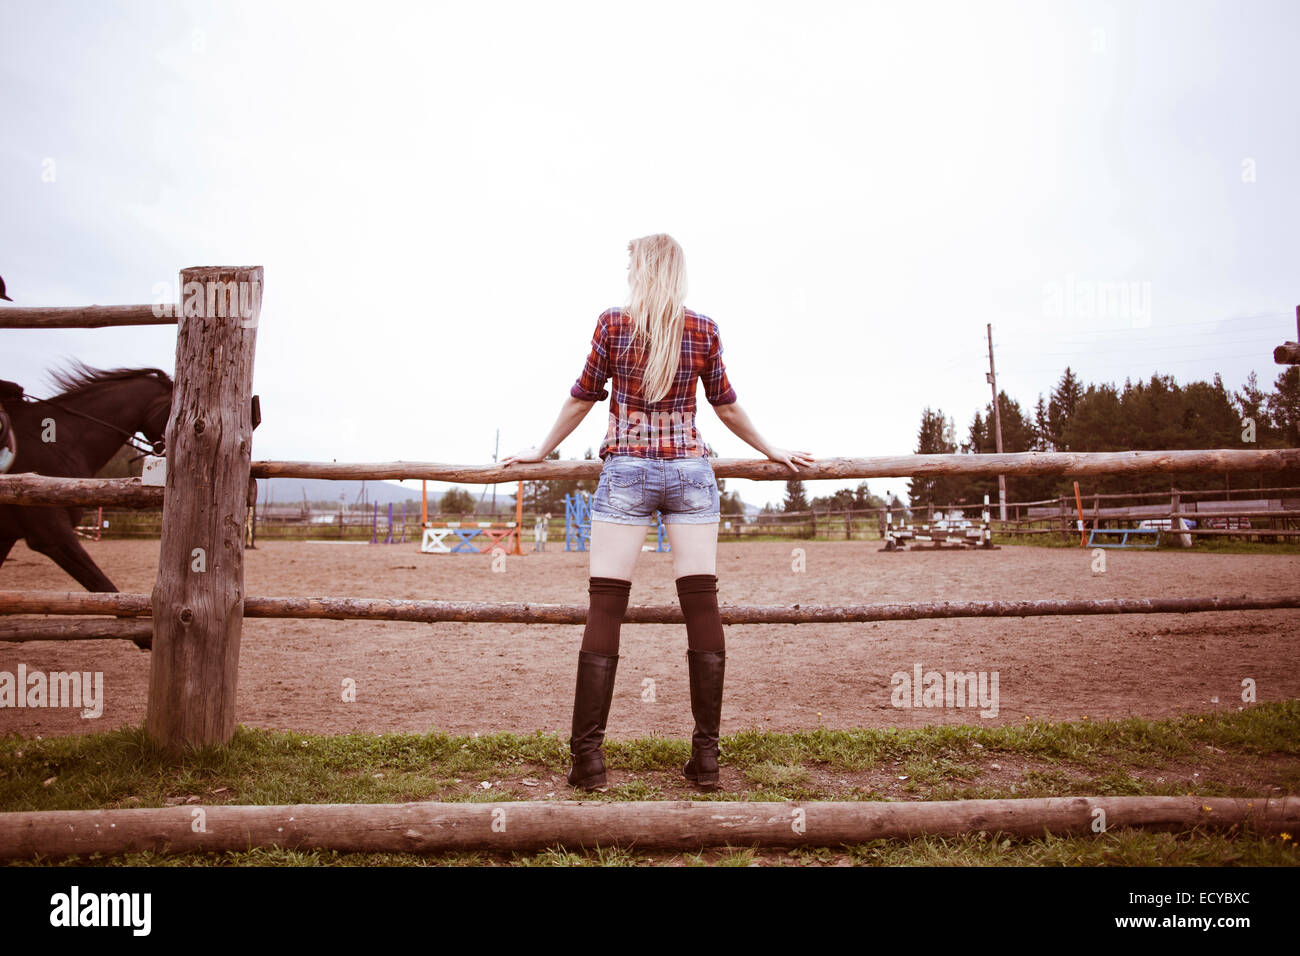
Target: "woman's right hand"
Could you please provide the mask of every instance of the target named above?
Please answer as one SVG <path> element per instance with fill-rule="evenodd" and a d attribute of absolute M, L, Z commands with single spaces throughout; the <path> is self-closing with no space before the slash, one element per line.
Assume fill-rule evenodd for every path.
<path fill-rule="evenodd" d="M 531 463 L 545 461 L 545 456 L 538 447 L 535 446 L 507 456 L 499 463 L 504 467 L 508 467 L 513 464 L 518 463 Z"/>
<path fill-rule="evenodd" d="M 816 462 L 809 452 L 801 451 L 794 451 L 778 448 L 770 448 L 767 453 L 767 457 L 771 460 L 784 464 L 798 474 L 798 469 L 796 465 L 811 465 Z"/>

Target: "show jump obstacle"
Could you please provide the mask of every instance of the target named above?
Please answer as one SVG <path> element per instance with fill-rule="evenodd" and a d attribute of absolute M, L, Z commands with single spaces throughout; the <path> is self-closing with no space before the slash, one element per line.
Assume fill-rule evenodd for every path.
<path fill-rule="evenodd" d="M 938 520 L 931 524 L 916 526 L 908 526 L 905 520 L 895 527 L 890 509 L 886 507 L 884 521 L 884 547 L 880 550 L 888 552 L 902 552 L 910 542 L 914 549 L 920 549 L 924 541 L 932 550 L 955 549 L 964 550 L 978 548 L 986 550 L 998 550 L 997 546 L 992 544 L 989 517 L 989 495 L 984 495 L 980 523 L 976 525 L 959 512 L 939 516 Z"/>
<path fill-rule="evenodd" d="M 489 553 L 497 549 L 506 554 L 507 545 L 511 550 L 507 553 L 521 554 L 518 528 L 514 522 L 495 524 L 491 522 L 447 522 L 443 523 L 427 523 L 424 528 L 420 551 L 427 553 L 470 554 Z M 452 535 L 456 537 L 450 541 L 446 540 Z"/>
<path fill-rule="evenodd" d="M 521 533 L 523 525 L 522 510 L 524 493 L 523 480 L 517 482 L 516 521 L 503 523 L 483 522 L 430 522 L 428 516 L 428 495 L 426 482 L 422 480 L 421 497 L 421 517 L 422 535 L 420 552 L 431 554 L 463 554 L 504 553 L 523 555 Z"/>
<path fill-rule="evenodd" d="M 591 496 L 585 492 L 576 492 L 564 495 L 565 513 L 565 551 L 587 551 L 590 545 L 591 533 Z M 666 530 L 660 513 L 656 511 L 655 515 L 656 529 L 656 545 L 654 551 L 662 553 L 672 551 L 667 541 Z M 649 550 L 649 546 L 644 546 L 642 550 Z"/>
<path fill-rule="evenodd" d="M 146 729 L 155 742 L 174 750 L 229 741 L 234 731 L 239 645 L 244 617 L 582 623 L 586 607 L 525 604 L 466 604 L 325 597 L 246 597 L 243 577 L 244 517 L 258 478 L 419 479 L 472 483 L 598 478 L 601 462 L 586 460 L 479 466 L 408 462 L 342 463 L 252 461 L 251 381 L 262 286 L 262 267 L 192 267 L 181 272 L 182 301 L 172 308 L 149 305 L 0 309 L 0 328 L 69 328 L 177 324 L 176 382 L 166 437 L 166 488 L 143 486 L 138 479 L 76 479 L 25 474 L 0 476 L 0 504 L 163 508 L 158 574 L 152 595 L 0 592 L 0 614 L 100 614 L 100 618 L 6 620 L 0 640 L 147 639 L 152 641 Z M 1082 798 L 911 804 L 838 803 L 699 803 L 425 804 L 386 806 L 208 807 L 208 834 L 194 834 L 190 808 L 0 814 L 0 856 L 262 845 L 424 850 L 466 846 L 515 848 L 565 843 L 687 847 L 758 842 L 774 845 L 830 845 L 880 837 L 995 829 L 1010 833 L 1087 832 L 1095 806 L 1108 807 L 1112 822 L 1164 827 L 1250 823 L 1266 830 L 1295 828 L 1300 820 L 1298 799 Z M 942 475 L 1075 475 L 1277 471 L 1300 466 L 1300 448 L 1092 453 L 1028 453 L 825 459 L 798 471 L 804 480 Z M 724 623 L 804 623 L 1058 614 L 1179 613 L 1300 607 L 1300 595 L 1277 598 L 1211 598 L 723 608 Z M 716 476 L 787 481 L 790 469 L 772 461 L 715 459 Z M 629 623 L 670 623 L 683 620 L 675 607 L 629 607 Z M 197 548 L 207 556 L 204 565 L 194 563 Z"/>

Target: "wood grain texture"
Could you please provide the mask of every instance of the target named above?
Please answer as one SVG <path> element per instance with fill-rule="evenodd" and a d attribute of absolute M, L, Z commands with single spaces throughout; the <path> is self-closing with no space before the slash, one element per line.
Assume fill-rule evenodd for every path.
<path fill-rule="evenodd" d="M 982 617 L 1022 617 L 1123 614 L 1169 614 L 1252 611 L 1300 608 L 1299 595 L 1265 597 L 1130 598 L 1124 599 L 1011 601 L 973 601 L 782 606 L 722 605 L 719 611 L 723 624 L 815 624 Z M 243 616 L 253 618 L 405 621 L 427 623 L 443 622 L 584 624 L 587 605 L 454 602 L 346 597 L 248 597 L 244 599 Z M 148 615 L 151 611 L 148 595 L 119 593 L 0 591 L 0 613 Z M 679 605 L 629 606 L 623 621 L 634 624 L 672 624 L 685 623 Z"/>
<path fill-rule="evenodd" d="M 164 487 L 144 486 L 138 478 L 106 479 L 53 477 L 24 473 L 0 475 L 0 503 L 33 506 L 99 506 L 138 509 L 154 509 L 162 506 L 164 498 Z"/>
<path fill-rule="evenodd" d="M 1086 475 L 1194 472 L 1271 471 L 1300 467 L 1300 449 L 1226 449 L 1077 453 L 1037 452 L 967 455 L 910 455 L 862 458 L 824 458 L 795 472 L 781 464 L 767 460 L 711 459 L 715 476 L 765 480 L 866 478 L 961 474 L 982 476 L 1009 475 Z M 521 480 L 594 479 L 600 475 L 601 461 L 573 460 L 509 465 L 465 465 L 416 462 L 341 463 L 337 462 L 256 461 L 250 470 L 255 478 L 283 477 L 382 480 L 420 479 L 472 483 L 497 483 Z"/>
<path fill-rule="evenodd" d="M 152 638 L 152 623 L 148 618 L 126 619 L 36 619 L 14 618 L 0 620 L 0 642 L 14 642 L 80 640 L 125 639 L 148 645 Z"/>
<path fill-rule="evenodd" d="M 168 314 L 161 316 L 154 315 L 155 305 L 132 305 L 68 307 L 12 308 L 0 309 L 0 328 L 20 329 L 85 328 L 98 328 L 120 326 L 177 325 L 176 305 L 170 303 L 167 307 Z"/>
<path fill-rule="evenodd" d="M 0 813 L 0 859 L 139 852 L 243 851 L 257 846 L 365 852 L 433 853 L 454 850 L 535 850 L 559 844 L 569 848 L 607 846 L 686 850 L 718 846 L 835 846 L 926 835 L 949 837 L 981 832 L 1025 836 L 1090 834 L 1099 808 L 1105 812 L 1106 830 L 1131 828 L 1176 831 L 1196 827 L 1219 829 L 1248 825 L 1260 833 L 1294 832 L 1300 821 L 1300 797 L 1078 796 L 1022 799 L 896 802 L 872 801 L 547 801 L 265 806 L 239 805 L 188 805 L 164 808 Z"/>
<path fill-rule="evenodd" d="M 252 317 L 216 314 L 183 315 L 178 325 L 175 385 L 166 438 L 168 462 L 157 578 L 152 596 L 153 634 L 146 729 L 155 742 L 174 750 L 228 741 L 233 734 L 242 624 L 244 533 L 252 433 L 250 400 L 262 278 L 262 267 L 199 267 L 181 271 L 181 288 L 225 288 L 232 283 L 257 290 Z M 201 548 L 203 568 L 196 566 Z"/>
<path fill-rule="evenodd" d="M 1086 475 L 1213 471 L 1274 471 L 1300 467 L 1300 449 L 1083 453 L 1011 453 L 1003 455 L 912 455 L 881 458 L 836 458 L 823 460 L 798 472 L 801 479 L 897 477 L 941 474 L 988 475 Z M 601 462 L 577 460 L 514 465 L 463 465 L 420 462 L 358 463 L 267 461 L 252 462 L 250 470 L 253 478 L 283 477 L 380 480 L 423 479 L 473 483 L 598 478 Z M 27 475 L 0 475 L 0 504 L 45 505 L 99 505 L 138 508 L 159 507 L 163 489 L 142 487 L 137 479 L 74 479 Z M 713 459 L 715 476 L 788 481 L 794 474 L 781 465 L 765 460 Z"/>

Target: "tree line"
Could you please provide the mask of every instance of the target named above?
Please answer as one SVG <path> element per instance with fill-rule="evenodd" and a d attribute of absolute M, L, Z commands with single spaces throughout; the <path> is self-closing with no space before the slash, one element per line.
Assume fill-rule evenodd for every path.
<path fill-rule="evenodd" d="M 1170 376 L 1154 374 L 1148 382 L 1126 380 L 1122 389 L 1112 384 L 1084 384 L 1068 366 L 1048 398 L 1040 394 L 1031 411 L 1002 391 L 998 396 L 1003 452 L 1048 451 L 1102 452 L 1106 451 L 1300 447 L 1300 367 L 1291 366 L 1279 374 L 1271 392 L 1262 391 L 1253 371 L 1240 391 L 1228 392 L 1217 373 L 1212 382 L 1195 381 L 1181 386 Z M 1300 469 L 1283 472 L 1252 474 L 1105 475 L 1088 477 L 1086 493 L 1158 492 L 1175 487 L 1192 490 L 1300 485 Z M 992 401 L 975 413 L 959 446 L 955 422 L 940 409 L 923 409 L 916 448 L 917 454 L 993 453 L 997 449 Z M 997 478 L 951 475 L 912 478 L 908 492 L 914 505 L 979 503 L 985 494 L 997 501 Z M 1073 479 L 1057 476 L 1007 476 L 1007 501 L 1043 500 L 1073 493 Z"/>

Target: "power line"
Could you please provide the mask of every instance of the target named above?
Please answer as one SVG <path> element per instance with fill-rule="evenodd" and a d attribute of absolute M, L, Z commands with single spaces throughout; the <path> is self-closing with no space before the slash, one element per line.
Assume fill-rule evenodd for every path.
<path fill-rule="evenodd" d="M 1213 362 L 1243 358 L 1259 358 L 1259 352 L 1252 352 L 1230 355 L 1208 356 L 1193 358 L 1166 360 L 1161 360 L 1159 364 L 1172 365 Z M 1088 361 L 1085 365 L 1089 368 L 1131 368 L 1134 364 L 1145 363 L 1149 360 L 1142 358 L 1135 358 L 1131 362 L 1117 363 L 1094 364 Z M 1046 367 L 1029 369 L 1017 367 L 1013 370 L 1020 374 L 1025 374 L 1063 371 L 1063 368 L 1050 368 Z M 1083 369 L 1084 363 L 1070 363 L 1071 370 L 1078 372 Z"/>
<path fill-rule="evenodd" d="M 1132 325 L 1119 325 L 1108 328 L 1095 329 L 1075 328 L 1066 330 L 1062 333 L 1067 336 L 1080 335 L 1107 335 L 1127 331 L 1139 331 L 1182 328 L 1207 325 L 1217 325 L 1227 322 L 1250 321 L 1261 319 L 1289 319 L 1291 314 L 1285 312 L 1263 313 L 1256 315 L 1177 323 L 1162 323 L 1158 326 L 1145 326 L 1140 328 Z"/>
<path fill-rule="evenodd" d="M 1120 343 L 1125 347 L 1139 347 L 1147 351 L 1158 350 L 1163 351 L 1193 349 L 1214 349 L 1226 344 L 1250 344 L 1255 342 L 1270 343 L 1276 343 L 1277 336 L 1267 336 L 1255 338 L 1243 338 L 1233 337 L 1230 343 L 1214 342 L 1184 343 L 1180 344 L 1138 343 Z M 1087 354 L 1079 349 L 1067 351 L 1043 351 L 1038 349 L 1026 348 L 1025 351 L 1031 351 L 1036 355 L 1069 356 Z M 1012 349 L 1013 355 L 1016 350 Z"/>

